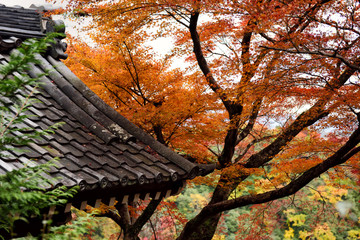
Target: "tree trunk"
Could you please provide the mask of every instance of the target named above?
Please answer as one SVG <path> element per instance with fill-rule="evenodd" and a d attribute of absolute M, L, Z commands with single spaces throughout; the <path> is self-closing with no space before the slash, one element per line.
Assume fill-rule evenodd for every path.
<path fill-rule="evenodd" d="M 211 240 L 215 233 L 222 213 L 214 215 L 210 215 L 204 214 L 204 209 L 199 212 L 199 214 L 187 223 L 184 228 L 181 234 L 176 240 Z M 238 184 L 238 180 L 234 185 L 234 181 L 231 183 L 227 180 L 221 179 L 215 190 L 212 198 L 208 205 L 227 200 L 232 192 Z"/>
<path fill-rule="evenodd" d="M 138 234 L 134 234 L 130 232 L 126 232 L 125 231 L 123 240 L 140 240 L 140 238 L 136 235 Z"/>

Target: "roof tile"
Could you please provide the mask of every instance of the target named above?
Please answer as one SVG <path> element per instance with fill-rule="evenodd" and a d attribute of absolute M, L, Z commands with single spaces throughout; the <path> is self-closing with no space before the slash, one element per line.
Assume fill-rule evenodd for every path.
<path fill-rule="evenodd" d="M 140 171 L 134 167 L 129 167 L 128 165 L 124 164 L 120 167 L 123 169 L 131 173 L 136 176 L 136 181 L 141 185 L 145 183 L 146 182 L 146 178 L 145 174 L 141 171 Z"/>
<path fill-rule="evenodd" d="M 84 144 L 88 150 L 90 152 L 96 155 L 103 155 L 104 153 L 104 145 L 101 145 L 96 142 L 92 141 L 94 142 L 89 142 L 88 144 Z"/>
<path fill-rule="evenodd" d="M 74 174 L 73 174 L 70 172 L 65 170 L 58 173 L 53 174 L 54 178 L 57 178 L 59 182 L 61 182 L 64 186 L 69 187 L 71 187 L 77 185 L 78 182 L 74 178 Z"/>
<path fill-rule="evenodd" d="M 115 155 L 111 153 L 107 153 L 105 156 L 110 160 L 106 163 L 110 166 L 114 167 L 118 167 L 122 165 L 123 164 L 132 165 L 132 161 L 130 161 L 123 155 Z"/>
<path fill-rule="evenodd" d="M 29 158 L 24 157 L 20 157 L 16 159 L 19 161 L 25 166 L 33 167 L 37 165 L 36 162 L 36 161 L 28 159 Z"/>
<path fill-rule="evenodd" d="M 49 144 L 50 146 L 54 148 L 62 155 L 70 153 L 74 154 L 76 156 L 81 156 L 84 154 L 78 151 L 74 151 L 76 152 L 72 151 L 73 150 L 75 149 L 70 149 L 67 144 L 67 146 L 57 143 L 59 142 L 54 141 L 50 141 Z"/>
<path fill-rule="evenodd" d="M 44 148 L 40 146 L 35 143 L 32 142 L 27 145 L 32 148 L 34 150 L 42 155 L 46 154 L 48 151 L 44 149 Z"/>
<path fill-rule="evenodd" d="M 1 159 L 5 161 L 5 162 L 9 161 L 10 162 L 16 160 L 18 157 L 14 155 L 8 151 L 7 151 L 3 153 L 2 151 L 1 155 L 2 153 Z"/>
<path fill-rule="evenodd" d="M 81 152 L 84 153 L 90 150 L 87 149 L 85 144 L 83 145 L 82 145 L 75 141 L 70 141 L 70 144 Z"/>
<path fill-rule="evenodd" d="M 83 179 L 86 183 L 87 185 L 97 185 L 98 183 L 98 179 L 95 177 L 94 177 L 88 173 L 84 171 L 77 171 L 79 172 L 74 172 L 74 175 L 81 179 Z M 90 187 L 92 186 L 88 186 Z"/>
<path fill-rule="evenodd" d="M 109 182 L 119 182 L 119 176 L 117 175 L 111 174 L 111 172 L 107 171 L 103 168 L 98 170 L 97 171 L 97 172 L 107 178 Z M 120 183 L 116 184 L 117 185 Z"/>
<path fill-rule="evenodd" d="M 59 159 L 59 162 L 68 170 L 72 172 L 77 171 L 81 170 L 80 169 L 79 165 L 78 165 L 73 161 L 67 157 L 68 155 L 64 157 Z"/>
<path fill-rule="evenodd" d="M 10 164 L 5 162 L 0 159 L 0 167 L 4 170 L 9 172 L 16 169 L 15 167 Z"/>
<path fill-rule="evenodd" d="M 127 186 L 126 185 L 129 180 L 135 180 L 137 179 L 134 174 L 130 173 L 129 175 L 129 172 L 122 168 L 114 168 L 106 165 L 102 168 L 106 171 L 112 174 L 113 175 L 118 177 L 118 179 L 123 186 Z"/>
<path fill-rule="evenodd" d="M 93 169 L 101 168 L 102 166 L 106 164 L 107 163 L 102 162 L 100 157 L 93 154 L 89 152 L 87 152 L 85 156 L 80 158 L 85 164 Z"/>
<path fill-rule="evenodd" d="M 81 144 L 87 144 L 93 139 L 87 139 L 82 135 L 76 132 L 69 132 L 71 133 L 67 134 L 69 137 L 65 137 L 70 141 L 70 140 L 74 140 Z M 89 134 L 85 133 L 83 134 L 85 134 L 91 138 L 91 136 Z M 65 132 L 64 133 L 66 134 Z"/>
<path fill-rule="evenodd" d="M 126 158 L 131 160 L 135 165 L 138 164 L 142 163 L 141 159 L 137 158 L 136 155 L 132 154 L 128 153 L 130 152 L 125 151 L 123 154 Z"/>
<path fill-rule="evenodd" d="M 56 138 L 62 138 L 59 140 L 56 141 L 62 142 L 60 141 L 68 142 L 74 139 L 74 137 L 72 135 L 65 132 L 60 129 L 57 129 L 56 132 L 57 133 L 53 135 L 57 136 L 54 138 L 58 139 Z"/>
<path fill-rule="evenodd" d="M 98 179 L 98 181 L 97 181 L 101 188 L 103 188 L 107 187 L 108 183 L 108 181 L 107 177 L 106 177 L 100 173 L 91 169 L 88 167 L 84 167 L 82 170 L 93 177 Z"/>

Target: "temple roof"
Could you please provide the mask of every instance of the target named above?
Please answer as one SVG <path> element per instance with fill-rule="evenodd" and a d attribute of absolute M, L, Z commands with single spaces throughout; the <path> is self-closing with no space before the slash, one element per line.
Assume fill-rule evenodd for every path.
<path fill-rule="evenodd" d="M 65 66 L 60 59 L 68 57 L 65 53 L 66 45 L 61 39 L 56 39 L 56 43 L 43 55 L 38 55 L 39 64 L 32 66 L 28 73 L 32 78 L 48 72 L 47 76 L 41 77 L 41 88 L 37 89 L 29 86 L 18 92 L 16 97 L 20 99 L 27 97 L 30 92 L 34 92 L 33 97 L 40 101 L 30 107 L 29 112 L 32 116 L 27 119 L 18 127 L 26 129 L 45 129 L 57 123 L 63 123 L 52 135 L 46 135 L 25 146 L 15 146 L 17 150 L 11 150 L 1 153 L 5 156 L 0 156 L 0 174 L 16 169 L 47 162 L 54 158 L 59 158 L 57 166 L 50 169 L 48 175 L 54 182 L 53 186 L 64 185 L 70 187 L 78 185 L 81 189 L 64 211 L 68 211 L 71 203 L 82 209 L 87 203 L 97 207 L 101 201 L 112 206 L 115 201 L 124 202 L 133 201 L 139 198 L 161 198 L 178 192 L 183 186 L 184 181 L 209 172 L 213 170 L 215 166 L 203 166 L 192 163 L 161 144 L 148 134 L 130 122 L 116 111 L 105 103 Z M 9 54 L 25 39 L 30 37 L 41 38 L 48 32 L 54 31 L 56 25 L 61 25 L 61 21 L 53 21 L 47 18 L 43 18 L 39 10 L 0 6 L 0 64 L 6 64 L 9 60 Z M 65 31 L 62 27 L 59 31 Z"/>

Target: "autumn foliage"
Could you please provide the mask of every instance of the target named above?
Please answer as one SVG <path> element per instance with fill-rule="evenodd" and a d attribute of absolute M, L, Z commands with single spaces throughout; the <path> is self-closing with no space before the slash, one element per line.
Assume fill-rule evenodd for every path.
<path fill-rule="evenodd" d="M 213 184 L 215 188 L 210 201 L 195 217 L 186 224 L 178 239 L 212 239 L 222 212 L 251 204 L 264 203 L 293 194 L 322 174 L 327 174 L 331 180 L 357 176 L 359 167 L 360 118 L 359 77 L 360 6 L 358 1 L 330 0 L 243 0 L 239 1 L 149 0 L 103 1 L 93 0 L 69 0 L 66 10 L 76 19 L 84 17 L 92 21 L 87 27 L 92 41 L 91 47 L 77 38 L 70 41 L 70 58 L 66 64 L 89 86 L 109 104 L 162 142 L 192 160 L 202 163 L 217 163 L 216 173 L 196 181 Z M 165 37 L 173 47 L 170 53 L 164 54 L 157 53 L 150 46 L 151 41 Z M 233 191 L 252 185 L 255 189 L 234 197 Z"/>

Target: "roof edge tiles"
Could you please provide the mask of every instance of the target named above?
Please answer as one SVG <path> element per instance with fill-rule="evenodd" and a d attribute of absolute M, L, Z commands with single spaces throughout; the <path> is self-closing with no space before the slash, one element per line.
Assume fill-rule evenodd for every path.
<path fill-rule="evenodd" d="M 22 42 L 21 39 L 20 39 L 16 37 L 11 37 L 7 39 L 2 39 L 4 38 L 0 37 L 0 52 L 4 52 L 9 50 L 10 49 L 16 48 L 20 46 Z"/>
<path fill-rule="evenodd" d="M 10 36 L 24 39 L 29 38 L 40 38 L 45 37 L 45 34 L 41 32 L 37 31 L 29 30 L 18 29 L 14 29 L 10 27 L 0 27 L 0 33 L 6 35 L 10 37 Z"/>
<path fill-rule="evenodd" d="M 176 153 L 171 150 L 156 140 L 151 136 L 132 123 L 127 119 L 121 115 L 115 110 L 108 105 L 98 96 L 93 92 L 73 73 L 65 66 L 65 64 L 49 57 L 49 61 L 74 87 L 82 93 L 84 97 L 88 100 L 108 117 L 121 127 L 126 130 L 132 135 L 139 139 L 145 144 L 149 146 L 158 153 L 169 160 L 173 162 L 187 172 L 188 172 L 188 178 L 193 178 L 198 175 L 200 169 L 198 165 L 190 162 Z M 112 130 L 115 135 L 116 133 L 112 127 L 114 126 L 107 126 Z"/>

